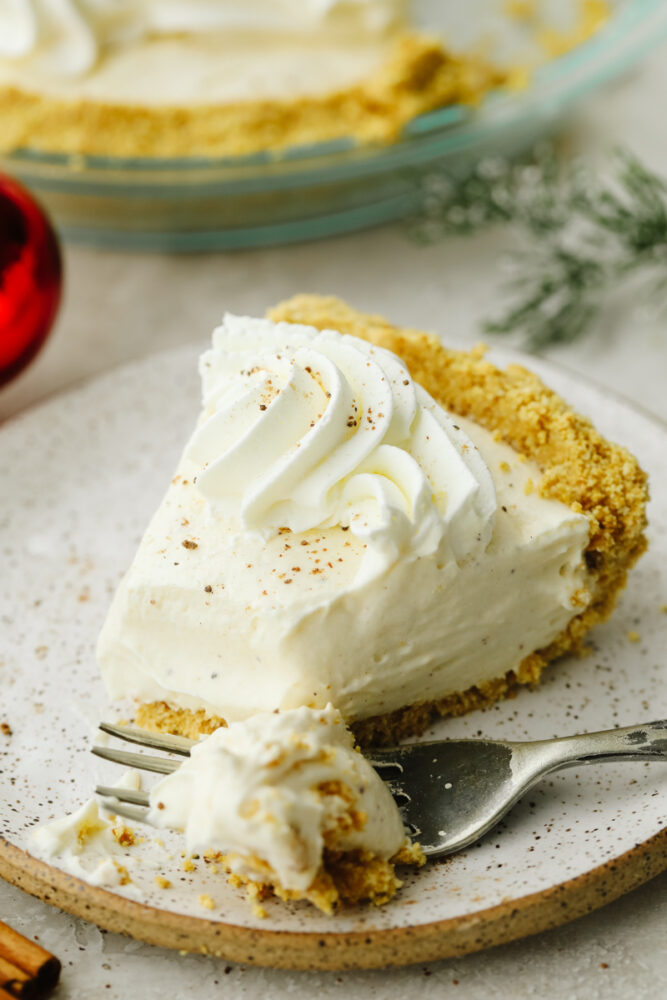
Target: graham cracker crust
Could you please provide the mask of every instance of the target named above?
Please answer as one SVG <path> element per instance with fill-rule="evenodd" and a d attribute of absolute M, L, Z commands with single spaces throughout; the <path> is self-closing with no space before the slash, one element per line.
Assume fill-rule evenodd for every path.
<path fill-rule="evenodd" d="M 274 895 L 284 901 L 308 901 L 329 916 L 344 907 L 361 904 L 384 905 L 390 901 L 403 884 L 396 874 L 396 865 L 420 867 L 427 861 L 419 844 L 406 843 L 393 858 L 385 859 L 365 850 L 338 851 L 325 848 L 321 866 L 311 885 L 304 891 L 288 890 L 281 886 L 270 866 L 259 857 L 243 858 L 246 863 L 250 862 L 257 873 L 255 877 L 237 875 L 230 870 L 235 856 L 208 851 L 204 860 L 227 873 L 227 881 L 237 888 L 245 888 L 246 894 L 256 916 L 267 916 L 261 903 Z"/>
<path fill-rule="evenodd" d="M 477 105 L 488 91 L 507 83 L 507 74 L 476 55 L 453 55 L 445 51 L 437 39 L 417 34 L 402 35 L 379 70 L 355 85 L 325 95 L 287 99 L 245 100 L 221 104 L 159 107 L 51 97 L 11 85 L 0 87 L 0 150 L 28 149 L 79 155 L 92 154 L 125 157 L 236 156 L 351 137 L 364 144 L 394 142 L 407 122 L 426 111 L 453 104 Z"/>
<path fill-rule="evenodd" d="M 565 654 L 582 652 L 584 638 L 591 628 L 609 617 L 626 582 L 627 573 L 645 549 L 647 477 L 627 449 L 603 439 L 588 419 L 576 413 L 567 403 L 524 367 L 513 364 L 503 371 L 485 359 L 483 346 L 466 353 L 445 348 L 435 336 L 413 329 L 395 327 L 382 317 L 358 312 L 337 298 L 300 294 L 268 311 L 270 320 L 307 324 L 321 329 L 329 328 L 370 341 L 401 356 L 416 381 L 450 412 L 469 417 L 537 464 L 543 472 L 539 487 L 541 496 L 558 500 L 589 519 L 590 537 L 585 553 L 592 600 L 548 647 L 529 653 L 513 671 L 482 685 L 450 694 L 438 700 L 413 704 L 384 715 L 348 722 L 360 746 L 385 745 L 422 733 L 437 716 L 458 716 L 511 696 L 519 685 L 536 686 L 547 663 Z M 137 706 L 136 721 L 141 726 L 195 737 L 227 723 L 222 718 L 170 707 L 161 701 Z"/>
<path fill-rule="evenodd" d="M 203 709 L 193 710 L 181 709 L 170 705 L 163 701 L 138 704 L 135 713 L 135 722 L 139 726 L 150 731 L 168 733 L 182 736 L 188 739 L 197 740 L 200 736 L 209 735 L 217 729 L 223 727 L 227 727 L 227 722 L 221 717 L 209 714 Z"/>

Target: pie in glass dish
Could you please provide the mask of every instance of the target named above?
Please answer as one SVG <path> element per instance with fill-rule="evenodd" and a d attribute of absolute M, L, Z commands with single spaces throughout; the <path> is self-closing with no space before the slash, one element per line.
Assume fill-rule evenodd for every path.
<path fill-rule="evenodd" d="M 477 54 L 451 54 L 438 39 L 414 30 L 406 0 L 190 0 L 22 0 L 0 4 L 0 145 L 4 150 L 29 149 L 45 152 L 126 157 L 226 157 L 281 150 L 346 137 L 364 143 L 396 140 L 406 122 L 424 112 L 450 104 L 475 104 L 505 80 L 505 73 Z"/>

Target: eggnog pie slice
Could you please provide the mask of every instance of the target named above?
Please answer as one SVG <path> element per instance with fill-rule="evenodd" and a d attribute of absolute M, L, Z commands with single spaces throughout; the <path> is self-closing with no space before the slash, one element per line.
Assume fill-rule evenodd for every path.
<path fill-rule="evenodd" d="M 98 642 L 98 658 L 111 698 L 135 698 L 139 724 L 193 735 L 264 712 L 333 704 L 363 743 L 391 740 L 422 730 L 434 714 L 462 713 L 505 696 L 517 684 L 535 683 L 548 660 L 579 647 L 586 632 L 609 614 L 629 567 L 644 549 L 646 478 L 626 450 L 610 444 L 527 371 L 516 367 L 501 372 L 476 353 L 450 352 L 435 338 L 356 312 L 337 300 L 304 296 L 278 306 L 267 320 L 226 316 L 201 364 L 204 409 L 164 498 L 116 595 Z"/>

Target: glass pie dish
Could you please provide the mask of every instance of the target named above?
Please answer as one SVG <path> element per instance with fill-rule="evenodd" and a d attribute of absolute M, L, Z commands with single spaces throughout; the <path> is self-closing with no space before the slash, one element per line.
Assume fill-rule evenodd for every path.
<path fill-rule="evenodd" d="M 0 156 L 0 168 L 22 180 L 42 199 L 65 239 L 113 248 L 142 250 L 193 251 L 255 247 L 326 237 L 405 217 L 418 206 L 421 177 L 436 167 L 460 176 L 486 155 L 514 156 L 557 127 L 577 100 L 627 67 L 661 39 L 667 31 L 667 5 L 661 0 L 617 0 L 610 7 L 610 18 L 592 38 L 534 70 L 525 88 L 493 92 L 475 109 L 454 104 L 414 118 L 393 145 L 360 145 L 350 138 L 239 157 L 214 159 L 197 157 L 160 159 L 50 154 L 24 149 Z M 475 0 L 461 7 L 424 0 L 416 5 L 416 23 L 443 34 L 456 50 L 479 42 L 480 24 L 510 56 L 526 27 L 522 17 L 499 17 L 499 0 Z"/>

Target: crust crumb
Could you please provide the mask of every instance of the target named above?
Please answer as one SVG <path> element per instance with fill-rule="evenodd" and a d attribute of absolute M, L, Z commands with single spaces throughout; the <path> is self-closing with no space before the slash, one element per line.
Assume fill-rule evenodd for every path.
<path fill-rule="evenodd" d="M 112 834 L 120 846 L 126 847 L 131 846 L 136 843 L 136 836 L 133 830 L 124 825 L 112 828 Z"/>
<path fill-rule="evenodd" d="M 286 889 L 281 885 L 274 872 L 266 862 L 255 856 L 243 857 L 244 866 L 253 868 L 253 875 L 241 875 L 233 871 L 240 857 L 235 854 L 221 854 L 217 856 L 220 866 L 227 874 L 228 882 L 238 888 L 244 888 L 256 915 L 261 916 L 266 914 L 260 903 L 273 895 L 285 901 L 308 901 L 329 916 L 342 907 L 365 903 L 380 906 L 390 901 L 402 884 L 395 871 L 395 865 L 408 865 L 420 867 L 426 860 L 419 845 L 406 842 L 394 858 L 387 860 L 365 850 L 337 851 L 325 848 L 321 867 L 310 886 L 302 891 Z M 259 905 L 262 912 L 256 912 Z"/>
<path fill-rule="evenodd" d="M 201 736 L 210 734 L 219 728 L 228 726 L 226 721 L 220 717 L 208 715 L 203 709 L 195 711 L 173 707 L 162 701 L 138 704 L 135 715 L 135 723 L 140 727 L 155 732 L 163 732 L 196 740 Z"/>

